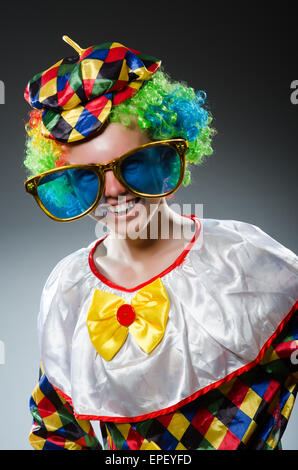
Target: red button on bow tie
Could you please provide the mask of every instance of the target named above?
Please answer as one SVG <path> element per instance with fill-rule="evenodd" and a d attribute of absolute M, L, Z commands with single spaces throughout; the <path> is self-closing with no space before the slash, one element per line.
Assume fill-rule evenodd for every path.
<path fill-rule="evenodd" d="M 120 324 L 124 326 L 128 326 L 134 322 L 135 318 L 135 311 L 133 307 L 129 304 L 123 304 L 118 308 L 117 313 L 117 319 Z"/>

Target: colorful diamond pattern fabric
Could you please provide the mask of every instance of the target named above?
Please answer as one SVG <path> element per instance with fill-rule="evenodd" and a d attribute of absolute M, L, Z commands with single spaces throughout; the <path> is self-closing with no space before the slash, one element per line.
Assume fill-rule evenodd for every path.
<path fill-rule="evenodd" d="M 280 449 L 282 436 L 288 422 L 297 392 L 298 376 L 298 366 L 291 356 L 298 349 L 298 311 L 296 311 L 282 331 L 267 350 L 262 359 L 255 367 L 237 376 L 215 389 L 209 391 L 174 412 L 155 418 L 133 423 L 101 422 L 105 449 L 124 450 L 187 450 L 191 449 L 204 450 L 239 450 L 243 449 L 266 450 Z M 98 448 L 92 432 L 87 424 L 75 419 L 64 400 L 57 394 L 43 376 L 41 385 L 34 391 L 31 410 L 34 417 L 34 424 L 30 440 L 33 447 L 46 448 L 56 445 L 71 449 L 74 444 Z M 60 415 L 64 416 L 64 409 L 76 432 L 71 434 L 64 421 L 61 427 Z"/>
<path fill-rule="evenodd" d="M 47 70 L 36 75 L 29 81 L 24 94 L 25 98 L 32 107 L 42 111 L 43 136 L 62 142 L 74 142 L 85 138 L 101 128 L 112 108 L 133 96 L 139 89 L 145 81 L 149 80 L 160 66 L 161 62 L 155 58 L 126 47 L 118 42 L 113 42 L 89 47 L 84 50 L 80 56 L 67 57 L 59 61 Z"/>
<path fill-rule="evenodd" d="M 222 385 L 216 389 L 210 391 L 184 406 L 175 412 L 149 420 L 129 424 L 105 422 L 107 430 L 106 449 L 137 449 L 141 450 L 143 446 L 154 443 L 159 449 L 166 450 L 206 449 L 219 450 L 253 449 L 260 450 L 268 450 L 280 448 L 280 441 L 287 424 L 297 392 L 298 374 L 298 365 L 292 364 L 291 359 L 291 354 L 298 345 L 298 312 L 296 312 L 290 321 L 286 330 L 278 336 L 257 366 Z"/>

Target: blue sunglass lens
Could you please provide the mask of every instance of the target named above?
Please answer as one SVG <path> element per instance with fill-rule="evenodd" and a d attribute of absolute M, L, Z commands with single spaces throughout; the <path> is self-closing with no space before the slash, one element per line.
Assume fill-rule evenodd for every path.
<path fill-rule="evenodd" d="M 182 170 L 181 165 L 181 161 L 178 153 L 174 148 L 167 145 L 158 145 L 142 149 L 132 154 L 123 160 L 120 165 L 121 175 L 130 188 L 137 192 L 151 196 L 158 195 L 165 195 L 175 189 L 178 184 Z"/>
<path fill-rule="evenodd" d="M 60 219 L 67 220 L 82 214 L 92 206 L 96 200 L 99 189 L 99 179 L 96 173 L 87 169 L 66 169 L 45 176 L 38 182 L 37 192 L 41 202 L 46 209 L 54 216 Z"/>

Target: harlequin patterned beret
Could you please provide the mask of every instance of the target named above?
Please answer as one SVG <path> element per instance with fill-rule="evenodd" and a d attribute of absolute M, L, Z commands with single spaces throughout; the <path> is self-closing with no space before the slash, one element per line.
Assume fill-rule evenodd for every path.
<path fill-rule="evenodd" d="M 42 110 L 42 132 L 44 136 L 66 143 L 82 140 L 100 129 L 107 118 L 112 108 L 133 96 L 139 89 L 145 81 L 149 80 L 160 66 L 161 62 L 155 58 L 126 47 L 119 43 L 113 42 L 92 46 L 86 49 L 82 49 L 68 37 L 64 35 L 63 39 L 75 48 L 79 55 L 64 58 L 46 70 L 36 75 L 29 81 L 24 94 L 26 100 L 33 108 Z"/>

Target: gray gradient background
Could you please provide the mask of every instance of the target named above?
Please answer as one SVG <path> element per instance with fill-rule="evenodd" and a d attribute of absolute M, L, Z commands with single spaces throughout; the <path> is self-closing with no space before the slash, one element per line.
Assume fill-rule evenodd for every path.
<path fill-rule="evenodd" d="M 23 190 L 25 174 L 22 163 L 24 152 L 24 124 L 29 108 L 23 98 L 23 91 L 28 80 L 63 57 L 72 54 L 72 49 L 60 39 L 66 33 L 83 47 L 107 41 L 116 41 L 161 58 L 166 69 L 176 79 L 184 80 L 197 89 L 205 89 L 218 134 L 214 142 L 214 153 L 202 167 L 193 170 L 193 185 L 176 194 L 176 202 L 204 203 L 204 217 L 246 221 L 257 225 L 294 252 L 298 252 L 297 229 L 297 139 L 298 107 L 290 103 L 290 82 L 298 79 L 297 14 L 293 10 L 294 1 L 270 3 L 266 1 L 233 1 L 218 2 L 182 1 L 183 11 L 177 2 L 166 1 L 139 2 L 129 0 L 125 2 L 26 2 L 22 5 L 1 5 L 0 22 L 0 78 L 6 85 L 6 105 L 0 105 L 1 143 L 1 298 L 0 339 L 5 342 L 6 362 L 0 368 L 0 449 L 30 449 L 27 438 L 31 423 L 28 402 L 38 376 L 39 359 L 36 330 L 36 321 L 42 287 L 51 270 L 60 259 L 75 250 L 90 243 L 95 238 L 93 221 L 89 217 L 73 223 L 59 224 L 47 218 Z M 298 407 L 297 402 L 283 439 L 284 449 L 298 449 Z"/>

